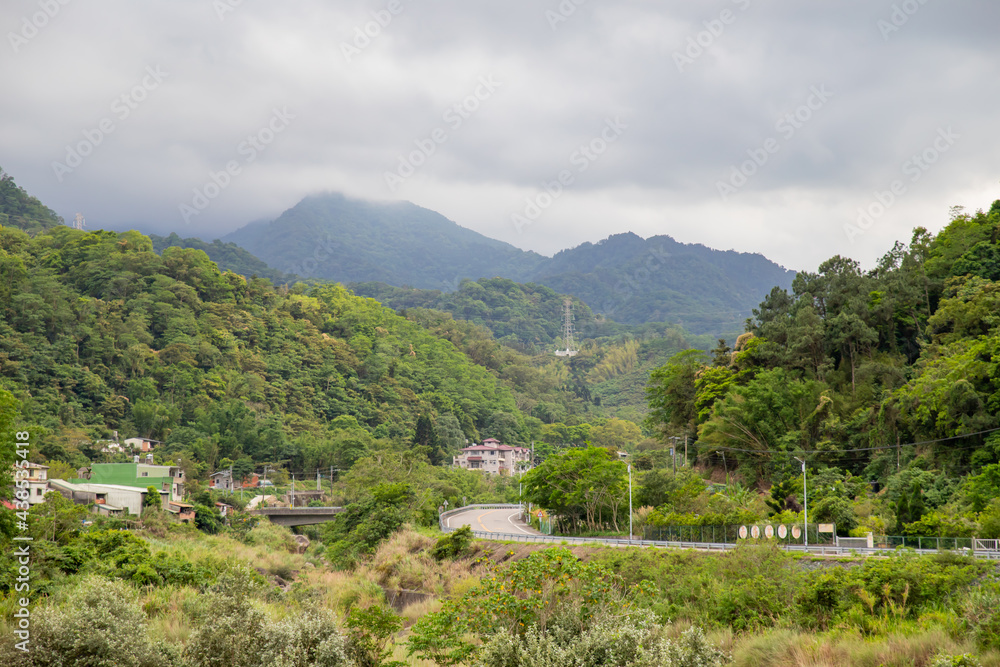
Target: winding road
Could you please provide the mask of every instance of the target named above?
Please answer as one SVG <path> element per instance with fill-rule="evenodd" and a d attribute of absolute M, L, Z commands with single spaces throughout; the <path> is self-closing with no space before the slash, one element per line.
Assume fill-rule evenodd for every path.
<path fill-rule="evenodd" d="M 464 525 L 470 525 L 473 531 L 491 533 L 538 535 L 543 534 L 524 523 L 520 518 L 520 509 L 511 507 L 496 509 L 472 508 L 468 510 L 456 513 L 444 519 L 444 524 L 449 528 L 458 528 Z"/>

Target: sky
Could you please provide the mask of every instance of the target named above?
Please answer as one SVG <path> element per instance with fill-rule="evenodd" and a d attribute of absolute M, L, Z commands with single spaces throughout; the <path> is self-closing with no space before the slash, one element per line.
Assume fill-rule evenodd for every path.
<path fill-rule="evenodd" d="M 545 254 L 628 231 L 764 255 L 790 269 L 812 271 L 833 255 L 851 256 L 867 268 L 918 225 L 936 231 L 949 222 L 954 205 L 974 211 L 1000 198 L 1000 86 L 1000 4 L 993 0 L 710 0 L 435 0 L 5 0 L 0 11 L 0 167 L 68 221 L 81 212 L 89 229 L 106 228 L 217 238 L 251 221 L 274 218 L 309 194 L 331 190 L 357 198 L 412 201 L 488 236 Z"/>

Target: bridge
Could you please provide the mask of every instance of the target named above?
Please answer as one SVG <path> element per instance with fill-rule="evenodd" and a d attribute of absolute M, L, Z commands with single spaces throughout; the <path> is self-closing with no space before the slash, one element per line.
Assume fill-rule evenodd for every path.
<path fill-rule="evenodd" d="M 342 507 L 307 507 L 303 508 L 267 508 L 250 510 L 251 515 L 268 517 L 272 523 L 285 526 L 295 526 L 310 525 L 328 522 L 334 520 L 338 514 L 346 510 Z"/>

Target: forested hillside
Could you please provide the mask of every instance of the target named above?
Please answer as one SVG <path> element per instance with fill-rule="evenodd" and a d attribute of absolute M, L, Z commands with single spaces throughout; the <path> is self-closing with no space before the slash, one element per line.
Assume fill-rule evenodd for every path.
<path fill-rule="evenodd" d="M 285 462 L 292 466 L 348 465 L 378 438 L 409 442 L 419 415 L 430 415 L 440 436 L 440 450 L 427 453 L 437 462 L 468 439 L 496 435 L 512 442 L 527 442 L 540 421 L 527 413 L 563 416 L 586 410 L 586 403 L 497 343 L 484 330 L 452 320 L 434 324 L 440 335 L 429 333 L 429 324 L 410 321 L 337 285 L 275 289 L 267 281 L 220 272 L 202 251 L 173 247 L 157 256 L 149 239 L 137 233 L 84 232 L 60 226 L 34 237 L 6 226 L 0 230 L 0 262 L 5 272 L 0 299 L 0 383 L 24 402 L 24 417 L 36 425 L 43 457 L 76 464 L 95 455 L 92 443 L 116 430 L 168 441 L 168 449 L 188 453 L 199 470 L 212 470 L 222 458 Z"/>
<path fill-rule="evenodd" d="M 32 233 L 43 231 L 62 224 L 63 220 L 53 211 L 31 196 L 15 183 L 12 177 L 7 174 L 0 167 L 0 226 L 14 227 Z"/>
<path fill-rule="evenodd" d="M 197 238 L 182 238 L 174 232 L 166 237 L 155 235 L 150 235 L 154 250 L 159 255 L 168 247 L 190 248 L 204 251 L 221 271 L 231 271 L 247 278 L 257 277 L 266 278 L 276 285 L 294 282 L 297 277 L 274 269 L 261 260 L 234 243 L 224 243 L 217 239 L 211 243 L 207 243 Z"/>
<path fill-rule="evenodd" d="M 801 488 L 801 472 L 795 456 L 806 459 L 819 490 L 810 492 L 811 518 L 836 521 L 839 529 L 863 528 L 896 534 L 978 536 L 1000 532 L 1000 393 L 1000 200 L 986 212 L 960 213 L 936 236 L 917 228 L 909 245 L 898 244 L 872 269 L 864 272 L 855 261 L 837 256 L 822 264 L 817 273 L 799 273 L 790 292 L 775 288 L 756 311 L 748 330 L 730 350 L 720 346 L 711 357 L 687 350 L 652 375 L 650 424 L 666 435 L 688 435 L 704 463 L 740 473 L 746 483 L 783 484 L 775 498 Z"/>

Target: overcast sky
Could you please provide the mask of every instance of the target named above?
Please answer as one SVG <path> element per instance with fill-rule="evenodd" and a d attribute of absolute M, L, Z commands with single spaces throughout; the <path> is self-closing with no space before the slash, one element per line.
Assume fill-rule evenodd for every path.
<path fill-rule="evenodd" d="M 918 224 L 936 230 L 948 221 L 951 205 L 985 209 L 1000 196 L 1000 39 L 1000 4 L 994 0 L 711 0 L 463 0 L 4 0 L 0 15 L 0 167 L 68 220 L 81 211 L 92 228 L 135 228 L 213 239 L 253 220 L 275 217 L 308 194 L 329 189 L 362 198 L 410 200 L 491 237 L 546 254 L 625 231 L 763 254 L 792 270 L 811 270 L 838 252 L 870 264 Z"/>

